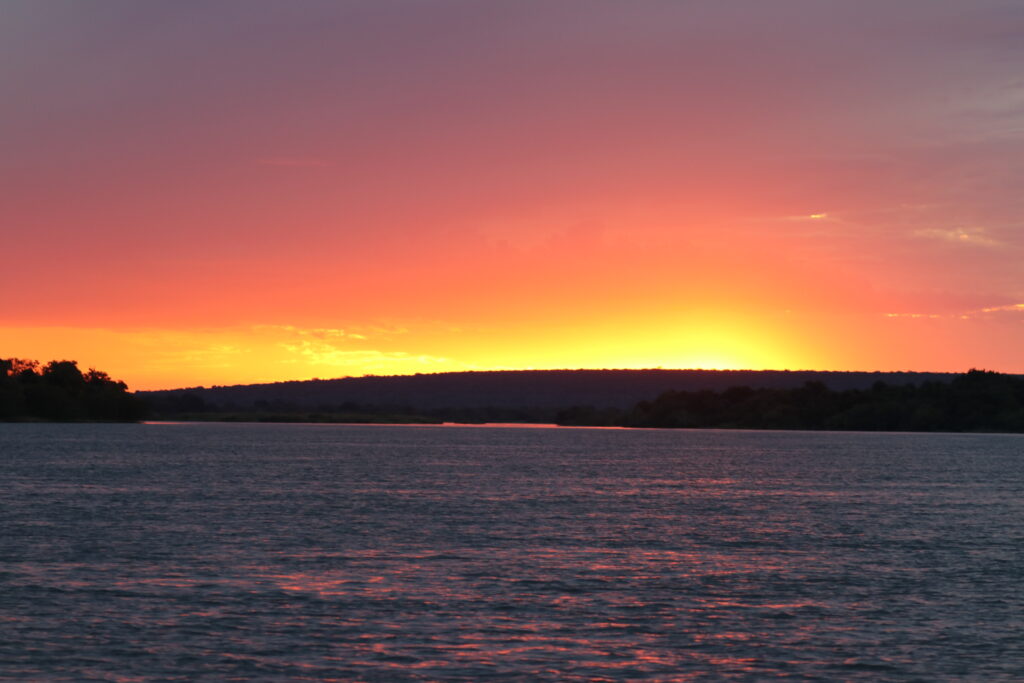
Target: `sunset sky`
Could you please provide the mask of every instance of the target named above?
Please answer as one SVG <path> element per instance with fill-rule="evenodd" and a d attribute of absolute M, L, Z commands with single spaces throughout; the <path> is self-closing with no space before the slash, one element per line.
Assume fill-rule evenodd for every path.
<path fill-rule="evenodd" d="M 0 6 L 0 218 L 5 260 L 0 272 L 0 357 L 73 359 L 125 380 L 134 389 L 472 369 L 686 367 L 962 371 L 972 367 L 1024 374 L 1024 4 L 1018 0 L 543 0 L 210 0 L 4 0 Z"/>

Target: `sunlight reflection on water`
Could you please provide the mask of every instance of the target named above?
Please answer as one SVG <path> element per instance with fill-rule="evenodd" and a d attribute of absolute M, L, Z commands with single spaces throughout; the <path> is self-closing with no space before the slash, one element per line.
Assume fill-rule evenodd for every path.
<path fill-rule="evenodd" d="M 493 676 L 567 680 L 676 680 L 789 677 L 854 680 L 1015 679 L 1024 671 L 1021 572 L 1024 562 L 1022 438 L 1011 436 L 444 428 L 275 425 L 7 425 L 0 427 L 2 534 L 0 541 L 0 675 L 15 678 L 137 680 L 172 677 L 217 680 L 228 677 L 327 680 L 472 680 Z"/>

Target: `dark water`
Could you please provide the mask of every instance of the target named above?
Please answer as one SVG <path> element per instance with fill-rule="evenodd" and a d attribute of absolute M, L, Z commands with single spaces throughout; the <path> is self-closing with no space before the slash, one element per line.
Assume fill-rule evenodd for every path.
<path fill-rule="evenodd" d="M 1010 680 L 1024 678 L 1024 440 L 1019 436 L 652 431 L 209 424 L 205 425 L 0 425 L 0 677 L 51 680 L 536 680 L 765 680 Z"/>

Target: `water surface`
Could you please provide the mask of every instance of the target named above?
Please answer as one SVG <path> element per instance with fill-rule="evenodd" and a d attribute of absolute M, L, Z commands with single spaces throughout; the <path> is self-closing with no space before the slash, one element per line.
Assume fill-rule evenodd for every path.
<path fill-rule="evenodd" d="M 54 680 L 247 679 L 339 680 L 721 680 L 1012 680 L 1024 677 L 1024 441 L 1020 436 L 296 425 L 0 425 L 0 677 Z"/>

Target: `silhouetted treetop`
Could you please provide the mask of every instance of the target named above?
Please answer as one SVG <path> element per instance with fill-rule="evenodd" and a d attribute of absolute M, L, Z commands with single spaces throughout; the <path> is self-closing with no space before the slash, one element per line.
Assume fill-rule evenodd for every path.
<path fill-rule="evenodd" d="M 145 406 L 141 399 L 129 393 L 126 383 L 111 379 L 107 373 L 92 368 L 83 374 L 78 367 L 76 361 L 54 360 L 41 367 L 37 361 L 16 358 L 0 359 L 0 420 L 37 420 L 60 421 L 96 420 L 109 421 L 136 421 L 145 415 Z"/>

